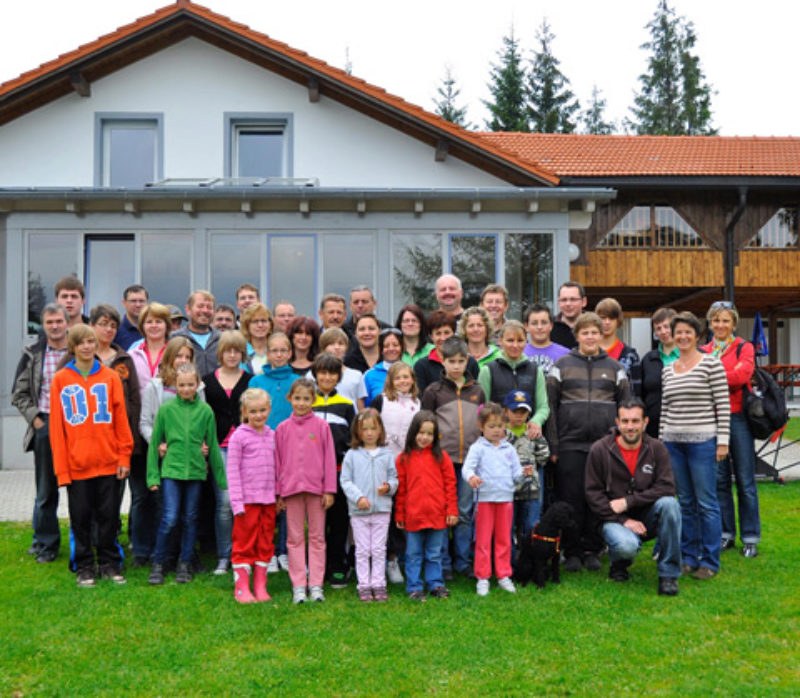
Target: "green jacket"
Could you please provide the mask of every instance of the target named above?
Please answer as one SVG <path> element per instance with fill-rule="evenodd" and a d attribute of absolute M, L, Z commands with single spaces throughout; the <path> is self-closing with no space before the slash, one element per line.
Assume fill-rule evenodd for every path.
<path fill-rule="evenodd" d="M 217 483 L 221 489 L 227 489 L 225 469 L 218 445 L 214 415 L 209 405 L 197 398 L 189 402 L 178 397 L 165 403 L 159 408 L 154 425 L 147 456 L 147 487 L 160 486 L 162 477 L 178 480 L 206 480 L 208 468 L 201 449 L 204 440 L 209 449 L 208 459 Z M 167 445 L 167 452 L 159 465 L 158 446 L 164 441 Z"/>

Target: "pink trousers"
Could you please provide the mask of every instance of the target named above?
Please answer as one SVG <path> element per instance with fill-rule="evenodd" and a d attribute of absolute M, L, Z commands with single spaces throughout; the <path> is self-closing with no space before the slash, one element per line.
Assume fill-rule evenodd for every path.
<path fill-rule="evenodd" d="M 386 586 L 385 566 L 386 562 L 386 546 L 391 513 L 375 513 L 364 515 L 351 515 L 350 519 L 355 547 L 355 555 L 358 589 L 381 588 Z"/>
<path fill-rule="evenodd" d="M 287 525 L 287 549 L 289 561 L 289 576 L 293 587 L 322 586 L 324 581 L 326 557 L 325 532 L 326 511 L 322 506 L 322 496 L 309 493 L 301 493 L 285 498 Z M 305 527 L 307 522 L 308 531 L 308 565 L 306 561 Z M 308 567 L 308 580 L 306 576 L 306 567 Z"/>
<path fill-rule="evenodd" d="M 478 502 L 475 520 L 475 540 L 474 571 L 477 579 L 490 579 L 492 571 L 491 553 L 492 549 L 492 539 L 494 536 L 494 560 L 495 574 L 498 579 L 511 576 L 512 572 L 511 561 L 511 532 L 513 520 L 513 502 Z"/>

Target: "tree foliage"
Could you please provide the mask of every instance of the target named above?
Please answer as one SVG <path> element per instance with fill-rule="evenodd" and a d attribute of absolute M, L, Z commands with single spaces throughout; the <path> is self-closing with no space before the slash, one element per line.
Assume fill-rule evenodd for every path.
<path fill-rule="evenodd" d="M 434 99 L 435 109 L 435 113 L 446 120 L 466 128 L 472 127 L 466 119 L 467 110 L 467 106 L 458 106 L 456 100 L 460 93 L 460 89 L 456 87 L 456 80 L 450 67 L 446 66 L 445 71 L 445 75 L 440 86 L 436 89 L 440 99 Z"/>
<path fill-rule="evenodd" d="M 614 133 L 616 129 L 614 123 L 605 120 L 606 101 L 598 87 L 595 84 L 592 89 L 590 105 L 581 113 L 581 121 L 584 133 L 598 135 L 606 135 Z"/>
<path fill-rule="evenodd" d="M 525 76 L 519 45 L 512 26 L 509 35 L 503 37 L 503 49 L 498 52 L 499 63 L 491 65 L 489 88 L 493 100 L 484 101 L 492 117 L 486 124 L 491 131 L 529 132 L 526 103 Z"/>

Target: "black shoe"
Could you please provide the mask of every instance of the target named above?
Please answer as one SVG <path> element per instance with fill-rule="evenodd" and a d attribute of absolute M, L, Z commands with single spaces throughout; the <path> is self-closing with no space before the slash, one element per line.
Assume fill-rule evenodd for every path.
<path fill-rule="evenodd" d="M 164 568 L 163 564 L 159 563 L 154 563 L 152 566 L 151 571 L 148 578 L 148 583 L 151 585 L 160 585 L 164 584 Z"/>
<path fill-rule="evenodd" d="M 631 560 L 619 560 L 611 562 L 609 570 L 609 580 L 617 582 L 626 582 L 631 578 L 627 568 L 631 565 Z"/>
<path fill-rule="evenodd" d="M 440 599 L 448 598 L 450 595 L 450 591 L 444 586 L 439 586 L 429 591 L 429 595 L 435 598 Z"/>
<path fill-rule="evenodd" d="M 149 558 L 140 556 L 135 556 L 132 560 L 130 567 L 133 568 L 139 568 L 148 566 L 149 562 Z"/>
<path fill-rule="evenodd" d="M 76 580 L 79 587 L 89 588 L 95 586 L 95 574 L 93 568 L 89 567 L 78 570 Z"/>
<path fill-rule="evenodd" d="M 184 584 L 189 583 L 193 580 L 192 564 L 188 562 L 179 561 L 176 572 L 175 581 L 178 584 Z"/>
<path fill-rule="evenodd" d="M 673 578 L 659 578 L 658 589 L 658 594 L 668 596 L 676 596 L 679 592 L 677 579 Z"/>
<path fill-rule="evenodd" d="M 741 553 L 745 558 L 755 558 L 758 554 L 757 545 L 753 543 L 744 543 Z"/>
<path fill-rule="evenodd" d="M 37 542 L 33 542 L 29 548 L 26 552 L 27 555 L 38 556 L 42 549 L 41 544 Z"/>
<path fill-rule="evenodd" d="M 110 564 L 101 566 L 98 570 L 98 576 L 104 580 L 110 580 L 117 584 L 125 584 L 126 580 L 124 576 L 116 565 Z"/>
<path fill-rule="evenodd" d="M 596 554 L 592 553 L 587 553 L 584 558 L 583 564 L 586 570 L 591 571 L 598 571 L 602 568 L 602 564 L 599 558 Z"/>
<path fill-rule="evenodd" d="M 41 550 L 36 558 L 36 562 L 41 564 L 48 563 L 52 563 L 56 559 L 57 555 L 56 551 L 45 550 Z"/>
<path fill-rule="evenodd" d="M 568 556 L 563 564 L 563 569 L 568 572 L 580 572 L 583 568 L 583 564 L 579 556 Z"/>
<path fill-rule="evenodd" d="M 347 587 L 347 574 L 344 572 L 339 571 L 331 573 L 330 578 L 330 585 L 332 589 L 342 589 Z"/>
<path fill-rule="evenodd" d="M 442 575 L 444 581 L 452 581 L 454 578 L 453 571 L 450 569 L 446 569 L 448 570 L 443 570 Z"/>
<path fill-rule="evenodd" d="M 721 544 L 721 551 L 723 551 L 735 548 L 735 540 L 732 538 L 723 538 Z"/>

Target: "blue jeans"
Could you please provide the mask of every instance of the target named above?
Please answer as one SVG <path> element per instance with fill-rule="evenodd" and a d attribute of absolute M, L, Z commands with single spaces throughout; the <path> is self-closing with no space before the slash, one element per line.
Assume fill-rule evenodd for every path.
<path fill-rule="evenodd" d="M 131 457 L 131 467 L 128 482 L 131 496 L 129 518 L 129 535 L 134 557 L 150 558 L 154 551 L 160 517 L 160 494 L 149 490 L 146 481 L 146 454 L 136 454 Z"/>
<path fill-rule="evenodd" d="M 165 477 L 161 482 L 162 504 L 163 511 L 158 530 L 154 561 L 163 564 L 170 553 L 169 546 L 170 535 L 177 526 L 179 519 L 182 524 L 180 551 L 179 558 L 181 562 L 191 562 L 194 554 L 194 547 L 196 539 L 199 505 L 202 489 L 203 481 L 195 480 L 176 480 Z"/>
<path fill-rule="evenodd" d="M 717 492 L 722 518 L 722 540 L 736 540 L 736 519 L 732 491 L 732 473 L 736 481 L 739 521 L 739 532 L 742 543 L 759 543 L 761 535 L 758 494 L 755 478 L 755 452 L 754 441 L 744 413 L 735 413 L 731 415 L 730 434 L 730 455 L 718 464 L 717 473 Z"/>
<path fill-rule="evenodd" d="M 674 476 L 682 517 L 681 547 L 683 563 L 693 568 L 701 566 L 717 571 L 719 567 L 721 544 L 721 516 L 716 491 L 716 438 L 699 443 L 665 442 Z"/>
<path fill-rule="evenodd" d="M 603 524 L 602 533 L 609 550 L 609 556 L 612 563 L 618 560 L 633 560 L 641 548 L 642 541 L 656 537 L 659 550 L 657 561 L 658 577 L 663 578 L 679 578 L 681 571 L 681 517 L 680 506 L 674 497 L 665 496 L 658 499 L 648 510 L 641 522 L 647 529 L 646 536 L 640 537 L 623 525 L 615 522 L 607 522 Z"/>
<path fill-rule="evenodd" d="M 230 559 L 232 547 L 233 516 L 229 498 L 229 493 L 227 489 L 223 490 L 219 488 L 212 470 L 210 474 L 215 500 L 215 534 L 218 558 Z M 227 466 L 227 448 L 220 448 L 223 462 Z"/>
<path fill-rule="evenodd" d="M 421 577 L 424 561 L 424 578 L 429 590 L 444 586 L 441 561 L 441 551 L 443 542 L 446 538 L 447 529 L 425 529 L 417 531 L 406 531 L 406 559 L 405 563 L 406 581 L 406 592 L 410 593 L 424 590 L 423 581 Z"/>
<path fill-rule="evenodd" d="M 54 471 L 49 436 L 49 418 L 45 417 L 45 424 L 34 432 L 33 448 L 34 456 L 36 493 L 32 517 L 33 537 L 33 542 L 40 546 L 40 551 L 58 553 L 60 545 L 60 531 L 57 513 L 59 498 L 59 490 L 57 480 Z"/>

